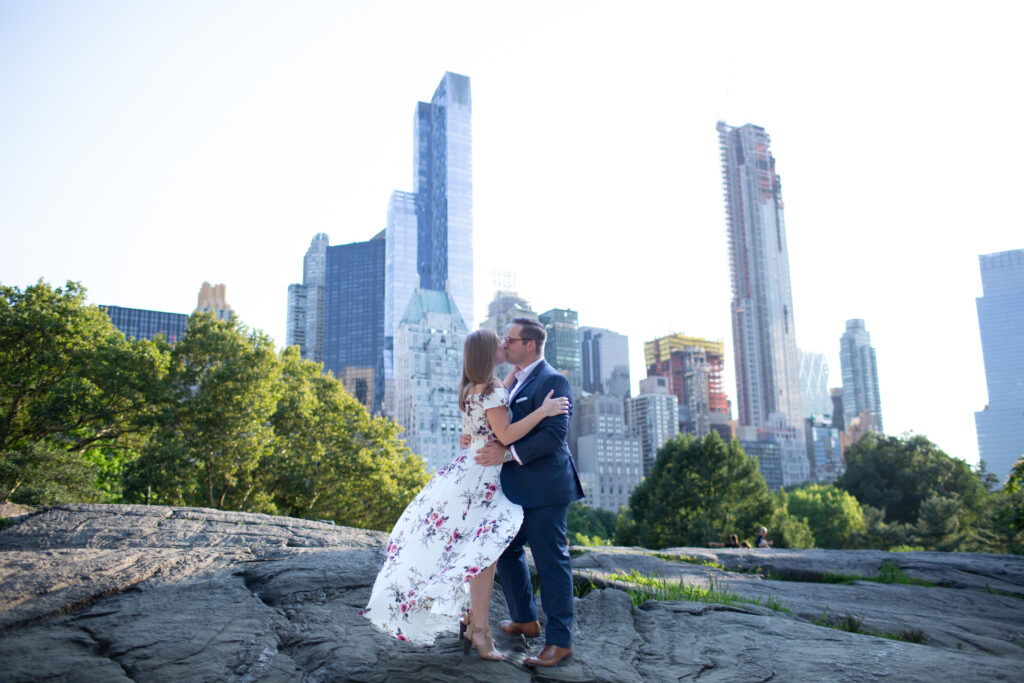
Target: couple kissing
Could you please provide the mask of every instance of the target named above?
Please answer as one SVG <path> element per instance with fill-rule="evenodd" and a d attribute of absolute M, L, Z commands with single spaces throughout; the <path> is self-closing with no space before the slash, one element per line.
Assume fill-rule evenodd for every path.
<path fill-rule="evenodd" d="M 457 624 L 466 655 L 472 645 L 486 659 L 505 660 L 490 634 L 489 607 L 495 572 L 500 580 L 510 615 L 499 627 L 510 636 L 540 637 L 541 630 L 524 545 L 529 544 L 539 579 L 542 606 L 546 619 L 543 649 L 523 661 L 527 666 L 555 666 L 572 654 L 573 586 L 566 534 L 568 505 L 584 496 L 566 441 L 571 411 L 571 391 L 567 380 L 544 360 L 545 329 L 534 319 L 516 318 L 502 339 L 493 330 L 476 330 L 466 338 L 459 397 L 462 425 L 459 456 L 436 472 L 402 514 L 391 533 L 367 608 L 360 612 L 378 628 L 400 640 L 428 645 Z M 504 381 L 494 378 L 495 367 L 507 361 L 516 368 Z"/>

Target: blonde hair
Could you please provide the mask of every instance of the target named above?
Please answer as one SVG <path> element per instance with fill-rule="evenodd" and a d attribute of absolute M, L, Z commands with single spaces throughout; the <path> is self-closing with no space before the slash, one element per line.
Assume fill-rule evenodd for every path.
<path fill-rule="evenodd" d="M 493 330 L 487 329 L 478 329 L 467 336 L 464 347 L 464 353 L 463 374 L 459 390 L 459 409 L 465 413 L 467 399 L 471 388 L 476 385 L 485 385 L 484 395 L 489 394 L 494 388 L 493 384 L 494 360 L 499 341 L 497 333 Z"/>

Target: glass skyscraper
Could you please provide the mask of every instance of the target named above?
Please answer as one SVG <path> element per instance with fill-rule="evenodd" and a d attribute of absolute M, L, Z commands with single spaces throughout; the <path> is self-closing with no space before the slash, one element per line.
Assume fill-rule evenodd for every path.
<path fill-rule="evenodd" d="M 829 368 L 824 354 L 797 349 L 800 362 L 800 376 L 804 413 L 805 417 L 819 416 L 832 416 L 833 405 L 828 385 Z"/>
<path fill-rule="evenodd" d="M 731 309 L 736 376 L 739 426 L 757 428 L 759 437 L 772 440 L 779 445 L 783 485 L 790 485 L 808 479 L 809 472 L 803 436 L 803 413 L 781 185 L 770 149 L 770 139 L 764 128 L 750 124 L 734 128 L 720 121 L 716 126 L 719 133 L 725 196 L 732 285 Z"/>
<path fill-rule="evenodd" d="M 162 334 L 169 343 L 174 344 L 184 336 L 189 315 L 184 314 L 114 306 L 104 306 L 99 307 L 109 315 L 114 326 L 129 338 L 142 339 L 153 339 L 157 334 Z"/>
<path fill-rule="evenodd" d="M 384 371 L 383 364 L 385 316 L 385 240 L 383 231 L 370 240 L 326 248 L 326 266 L 324 308 L 324 369 L 332 372 L 358 400 L 375 413 L 379 413 L 384 389 Z"/>
<path fill-rule="evenodd" d="M 286 346 L 299 345 L 302 358 L 320 362 L 324 361 L 324 315 L 326 259 L 326 251 L 329 245 L 329 236 L 325 233 L 317 233 L 312 240 L 304 259 L 303 282 L 289 285 L 288 291 L 286 341 Z"/>
<path fill-rule="evenodd" d="M 606 329 L 585 326 L 579 328 L 578 337 L 582 378 L 582 389 L 586 392 L 613 395 L 623 398 L 628 397 L 631 391 L 629 365 L 628 336 Z"/>
<path fill-rule="evenodd" d="M 417 269 L 420 287 L 437 291 L 448 291 L 455 301 L 469 329 L 473 329 L 473 302 L 472 185 L 471 103 L 470 78 L 446 71 L 429 104 L 421 101 L 417 106 L 414 127 L 414 191 L 416 195 L 417 235 Z M 403 311 L 405 302 L 400 302 L 397 308 Z"/>
<path fill-rule="evenodd" d="M 1015 462 L 1024 455 L 1024 249 L 1018 249 L 979 256 L 982 281 L 983 296 L 976 299 L 989 401 L 984 410 L 975 413 L 980 458 L 986 461 L 988 470 L 1005 480 Z"/>
<path fill-rule="evenodd" d="M 578 313 L 570 309 L 552 309 L 541 314 L 538 319 L 545 329 L 547 336 L 545 343 L 544 354 L 546 361 L 556 369 L 563 372 L 580 372 L 580 347 L 578 337 Z"/>
<path fill-rule="evenodd" d="M 869 429 L 883 432 L 883 426 L 875 349 L 871 345 L 869 334 L 862 319 L 846 320 L 846 332 L 841 336 L 840 359 L 841 367 L 844 416 L 843 423 L 849 427 L 857 417 L 867 415 L 870 424 L 862 425 Z"/>
<path fill-rule="evenodd" d="M 417 233 L 416 194 L 396 191 L 391 196 L 388 205 L 386 231 L 385 263 L 386 275 L 385 307 L 386 311 L 384 335 L 389 339 L 394 337 L 395 331 L 412 296 L 417 287 Z"/>
<path fill-rule="evenodd" d="M 538 319 L 547 334 L 544 350 L 544 357 L 551 366 L 565 376 L 569 382 L 571 391 L 574 397 L 581 395 L 580 350 L 578 335 L 578 313 L 570 309 L 552 309 L 541 314 Z"/>

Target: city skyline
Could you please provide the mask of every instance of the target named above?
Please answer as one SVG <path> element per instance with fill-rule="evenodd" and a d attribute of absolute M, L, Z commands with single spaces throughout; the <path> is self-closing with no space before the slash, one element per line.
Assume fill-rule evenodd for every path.
<path fill-rule="evenodd" d="M 408 165 L 410 100 L 428 99 L 439 74 L 451 70 L 473 78 L 474 316 L 481 321 L 493 295 L 492 270 L 515 270 L 519 293 L 538 311 L 571 307 L 583 322 L 628 334 L 633 388 L 644 377 L 643 342 L 675 332 L 722 340 L 730 350 L 728 262 L 714 122 L 753 123 L 769 131 L 783 181 L 798 344 L 807 351 L 825 353 L 836 386 L 844 320 L 863 317 L 870 324 L 890 434 L 913 430 L 972 463 L 978 458 L 974 414 L 987 400 L 975 300 L 982 293 L 977 256 L 1022 247 L 1012 199 L 1021 180 L 1019 139 L 989 145 L 977 134 L 988 119 L 1013 120 L 1024 112 L 1009 83 L 1024 55 L 1012 31 L 1021 17 L 1019 8 L 863 4 L 855 15 L 836 8 L 794 4 L 751 13 L 743 2 L 728 11 L 651 3 L 625 11 L 610 3 L 523 4 L 508 17 L 465 2 L 436 7 L 311 3 L 299 11 L 278 3 L 253 2 L 244 10 L 187 1 L 170 6 L 8 2 L 0 6 L 0 79 L 9 95 L 0 123 L 0 281 L 23 288 L 41 277 L 55 285 L 81 280 L 94 303 L 161 311 L 191 311 L 195 283 L 210 279 L 230 285 L 232 305 L 245 323 L 284 343 L 287 284 L 302 280 L 299 259 L 316 233 L 327 232 L 335 245 L 363 241 L 382 230 L 391 191 L 412 189 Z M 772 36 L 772 78 L 748 68 L 763 55 L 764 36 Z M 559 254 L 558 265 L 522 254 L 533 249 Z M 930 334 L 937 320 L 949 333 L 939 345 Z M 730 357 L 723 385 L 736 401 Z M 954 347 L 962 363 L 950 368 L 944 360 Z M 545 23 L 530 19 L 543 6 Z"/>

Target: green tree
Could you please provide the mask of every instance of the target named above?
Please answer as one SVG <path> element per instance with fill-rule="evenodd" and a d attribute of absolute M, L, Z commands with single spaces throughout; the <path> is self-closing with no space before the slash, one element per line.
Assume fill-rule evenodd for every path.
<path fill-rule="evenodd" d="M 918 435 L 899 438 L 869 433 L 846 451 L 846 471 L 835 484 L 852 494 L 861 504 L 884 509 L 886 522 L 916 524 L 924 501 L 933 496 L 944 498 L 958 498 L 963 510 L 962 525 L 973 526 L 984 511 L 986 490 L 982 482 L 964 461 L 947 455 L 925 437 Z"/>
<path fill-rule="evenodd" d="M 659 450 L 652 473 L 632 492 L 628 508 L 621 514 L 616 526 L 616 543 L 654 548 L 689 545 L 705 545 L 711 541 L 719 541 L 729 534 L 753 528 L 772 516 L 772 500 L 755 459 L 746 455 L 736 439 L 727 444 L 713 431 L 701 441 L 689 436 L 681 436 L 669 442 Z"/>
<path fill-rule="evenodd" d="M 399 438 L 400 428 L 390 420 L 371 417 L 360 402 L 346 392 L 340 381 L 321 374 L 321 365 L 300 359 L 297 346 L 282 352 L 280 363 L 282 394 L 271 420 L 275 433 L 273 451 L 261 463 L 255 474 L 261 485 L 261 497 L 266 509 L 297 517 L 328 518 L 345 525 L 384 530 L 391 528 L 406 506 L 429 479 L 422 459 L 411 453 Z"/>
<path fill-rule="evenodd" d="M 816 546 L 824 548 L 848 548 L 852 537 L 865 530 L 863 512 L 857 499 L 844 490 L 828 485 L 813 484 L 788 491 L 781 491 L 780 496 L 785 502 L 789 513 L 799 519 L 804 519 L 812 534 Z"/>
<path fill-rule="evenodd" d="M 768 538 L 772 541 L 772 547 L 779 548 L 815 548 L 815 538 L 807 519 L 794 514 L 789 510 L 786 497 L 782 494 L 775 497 L 774 508 L 771 517 L 765 525 L 769 530 Z M 754 529 L 754 539 L 749 539 L 752 543 L 756 541 L 757 529 Z"/>
<path fill-rule="evenodd" d="M 1004 487 L 1005 492 L 1013 502 L 1010 506 L 1009 520 L 1015 530 L 1024 532 L 1024 496 L 1020 495 L 1024 492 L 1024 455 L 1016 461 L 1012 468 Z"/>
<path fill-rule="evenodd" d="M 211 312 L 197 312 L 190 317 L 185 334 L 172 349 L 170 370 L 165 379 L 156 430 L 126 477 L 132 498 L 174 504 L 202 505 L 223 509 L 248 510 L 261 508 L 255 498 L 257 481 L 253 474 L 261 459 L 271 452 L 274 433 L 269 420 L 275 409 L 279 391 L 278 362 L 271 340 L 261 332 L 248 330 L 236 319 L 219 322 Z"/>
<path fill-rule="evenodd" d="M 1015 554 L 1024 554 L 1024 456 L 1015 463 L 1003 487 L 990 495 L 991 513 L 991 531 L 994 542 L 995 552 L 1007 552 Z"/>
<path fill-rule="evenodd" d="M 942 551 L 962 550 L 967 534 L 960 523 L 964 507 L 957 496 L 949 496 L 931 495 L 922 502 L 917 521 L 912 530 L 912 538 L 915 544 L 930 549 Z"/>
<path fill-rule="evenodd" d="M 85 288 L 71 281 L 63 289 L 53 288 L 41 280 L 24 290 L 0 285 L 0 498 L 28 502 L 53 502 L 59 500 L 117 499 L 120 494 L 119 471 L 131 446 L 150 426 L 161 377 L 167 372 L 167 349 L 158 342 L 126 340 L 101 309 L 85 304 Z"/>
<path fill-rule="evenodd" d="M 567 534 L 571 542 L 577 545 L 599 545 L 614 538 L 617 519 L 616 514 L 600 508 L 594 508 L 581 503 L 577 502 L 570 505 L 567 524 Z"/>
<path fill-rule="evenodd" d="M 895 547 L 907 545 L 910 540 L 911 529 L 908 525 L 897 522 L 889 523 L 885 522 L 885 510 L 868 505 L 863 505 L 862 510 L 864 529 L 852 535 L 848 543 L 851 548 L 888 550 Z"/>

